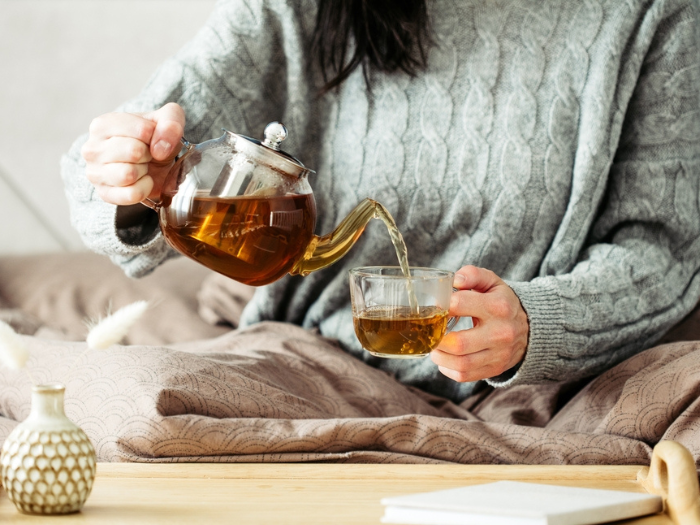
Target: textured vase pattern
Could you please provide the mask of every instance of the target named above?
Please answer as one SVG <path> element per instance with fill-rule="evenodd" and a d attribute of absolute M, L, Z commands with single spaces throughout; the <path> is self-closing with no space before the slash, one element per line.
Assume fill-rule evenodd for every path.
<path fill-rule="evenodd" d="M 33 388 L 32 409 L 29 417 L 14 429 L 3 445 L 0 460 L 2 468 L 2 483 L 10 499 L 20 511 L 32 514 L 63 514 L 80 511 L 90 493 L 96 472 L 95 451 L 86 434 L 63 414 L 63 399 L 64 387 L 60 385 L 40 385 Z"/>

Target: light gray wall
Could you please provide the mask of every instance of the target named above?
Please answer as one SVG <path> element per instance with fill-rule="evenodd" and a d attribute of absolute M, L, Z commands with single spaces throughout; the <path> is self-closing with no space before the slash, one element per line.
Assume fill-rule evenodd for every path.
<path fill-rule="evenodd" d="M 138 92 L 158 65 L 188 41 L 210 14 L 215 0 L 0 0 L 0 255 L 85 249 L 71 226 L 59 173 L 59 159 L 77 137 L 86 131 L 92 118 L 109 111 Z"/>

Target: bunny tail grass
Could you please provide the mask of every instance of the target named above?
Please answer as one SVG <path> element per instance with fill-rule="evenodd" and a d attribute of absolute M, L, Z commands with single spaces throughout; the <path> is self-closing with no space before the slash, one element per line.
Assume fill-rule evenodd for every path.
<path fill-rule="evenodd" d="M 4 365 L 12 369 L 19 369 L 24 368 L 29 357 L 29 353 L 22 339 L 14 330 L 11 326 L 0 320 L 0 362 Z"/>
<path fill-rule="evenodd" d="M 98 322 L 90 328 L 86 341 L 89 349 L 102 350 L 120 342 L 124 338 L 131 327 L 143 314 L 148 307 L 148 301 L 137 301 L 122 308 Z"/>

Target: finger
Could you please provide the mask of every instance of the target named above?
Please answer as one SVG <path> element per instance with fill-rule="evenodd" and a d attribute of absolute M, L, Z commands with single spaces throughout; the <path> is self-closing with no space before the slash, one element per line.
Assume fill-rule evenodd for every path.
<path fill-rule="evenodd" d="M 153 187 L 153 181 L 151 177 L 147 175 L 140 179 L 134 184 L 124 187 L 119 187 L 104 185 L 98 185 L 94 188 L 102 200 L 112 204 L 125 206 L 139 203 L 149 196 Z"/>
<path fill-rule="evenodd" d="M 499 375 L 518 363 L 511 364 L 509 360 L 495 351 L 488 349 L 477 353 L 464 356 L 456 356 L 438 351 L 434 350 L 431 354 L 431 359 L 438 367 L 443 374 L 459 382 L 474 381 Z"/>
<path fill-rule="evenodd" d="M 480 322 L 491 319 L 514 319 L 518 312 L 519 303 L 513 301 L 509 301 L 507 297 L 495 291 L 489 294 L 468 290 L 462 290 L 452 293 L 450 300 L 449 314 L 453 316 L 462 317 L 472 317 L 476 326 Z"/>
<path fill-rule="evenodd" d="M 87 163 L 101 164 L 114 163 L 127 163 L 134 164 L 151 162 L 152 158 L 148 145 L 137 139 L 125 137 L 119 137 L 115 136 L 105 140 L 87 143 L 83 149 L 82 154 Z"/>
<path fill-rule="evenodd" d="M 117 163 L 99 164 L 87 163 L 86 168 L 86 175 L 89 181 L 94 185 L 103 185 L 121 187 L 132 185 L 148 173 L 148 163 L 135 164 L 127 163 Z"/>
<path fill-rule="evenodd" d="M 136 139 L 147 144 L 151 142 L 152 135 L 156 127 L 156 123 L 142 116 L 130 113 L 109 113 L 96 118 L 91 122 L 89 130 L 91 139 L 105 140 L 114 137 L 127 137 Z"/>
<path fill-rule="evenodd" d="M 455 277 L 453 283 L 454 287 L 461 290 L 474 290 L 480 292 L 486 292 L 492 288 L 503 282 L 495 273 L 489 270 L 470 265 L 461 268 L 455 273 Z"/>
<path fill-rule="evenodd" d="M 472 379 L 476 375 L 471 372 L 465 372 L 454 370 L 450 368 L 442 366 L 438 366 L 438 370 L 444 375 L 449 378 L 457 382 L 461 383 L 468 382 L 477 381 L 480 379 Z"/>
<path fill-rule="evenodd" d="M 497 375 L 517 364 L 518 361 L 513 360 L 510 352 L 506 349 L 491 348 L 487 348 L 474 353 L 463 355 L 454 355 L 438 349 L 433 350 L 430 355 L 432 360 L 436 365 L 458 371 L 481 370 L 488 370 L 489 375 Z"/>
<path fill-rule="evenodd" d="M 514 365 L 523 357 L 527 344 L 527 332 L 522 330 L 516 323 L 497 321 L 490 321 L 478 325 L 471 329 L 447 333 L 435 348 L 445 353 L 458 356 L 464 356 L 480 352 L 489 348 L 498 352 L 510 364 Z"/>
<path fill-rule="evenodd" d="M 477 319 L 483 319 L 486 313 L 486 302 L 488 298 L 484 293 L 468 290 L 462 290 L 452 293 L 450 298 L 449 315 L 459 317 L 471 317 Z"/>
<path fill-rule="evenodd" d="M 460 383 L 473 382 L 490 378 L 500 375 L 499 373 L 491 373 L 489 369 L 472 369 L 465 371 L 459 371 L 444 367 L 438 367 L 438 369 L 442 374 L 455 381 Z"/>
<path fill-rule="evenodd" d="M 169 103 L 158 110 L 144 115 L 143 117 L 153 121 L 156 125 L 151 142 L 151 153 L 154 159 L 158 161 L 165 161 L 170 160 L 175 157 L 180 150 L 180 141 L 184 134 L 185 120 L 185 114 L 183 109 L 177 104 L 173 103 Z"/>
<path fill-rule="evenodd" d="M 491 342 L 488 336 L 488 332 L 484 326 L 483 326 L 455 332 L 450 332 L 445 335 L 436 348 L 441 351 L 452 355 L 461 356 L 479 352 L 491 346 Z"/>

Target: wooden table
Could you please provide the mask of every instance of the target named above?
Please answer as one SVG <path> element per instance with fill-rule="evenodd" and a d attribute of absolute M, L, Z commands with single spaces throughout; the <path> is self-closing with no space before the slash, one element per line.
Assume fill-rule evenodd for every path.
<path fill-rule="evenodd" d="M 82 523 L 187 524 L 202 523 L 277 524 L 378 524 L 383 511 L 380 501 L 382 497 L 449 488 L 506 479 L 573 486 L 645 492 L 635 479 L 640 467 L 630 466 L 503 466 L 304 464 L 145 464 L 99 463 L 93 491 L 81 513 L 59 517 L 28 516 L 18 513 L 4 492 L 0 492 L 0 523 L 30 524 L 55 522 L 62 524 Z M 673 525 L 664 514 L 626 522 L 638 525 Z"/>

